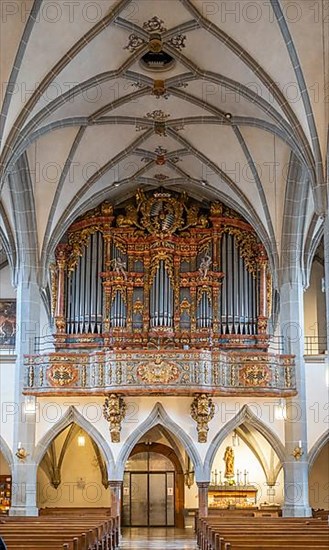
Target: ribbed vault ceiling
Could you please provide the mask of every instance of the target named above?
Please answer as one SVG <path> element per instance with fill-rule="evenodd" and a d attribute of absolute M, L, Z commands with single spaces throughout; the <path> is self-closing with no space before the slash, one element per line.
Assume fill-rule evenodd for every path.
<path fill-rule="evenodd" d="M 254 226 L 271 251 L 272 265 L 279 265 L 287 215 L 304 216 L 302 242 L 311 246 L 313 235 L 320 235 L 317 214 L 324 212 L 326 201 L 325 181 L 328 127 L 328 104 L 325 100 L 325 88 L 328 83 L 329 36 L 326 3 L 319 0 L 274 0 L 270 2 L 242 0 L 231 2 L 196 0 L 106 0 L 65 2 L 50 0 L 25 0 L 23 4 L 3 14 L 1 34 L 2 122 L 1 126 L 2 184 L 2 240 L 19 247 L 11 186 L 7 177 L 21 155 L 25 153 L 31 176 L 31 216 L 35 218 L 37 245 L 42 266 L 46 265 L 58 240 L 75 217 L 106 198 L 118 202 L 128 198 L 140 184 L 150 188 L 161 185 L 177 190 L 184 189 L 199 199 L 221 199 L 244 215 Z M 149 50 L 150 30 L 144 26 L 155 16 L 161 21 L 162 49 L 176 60 L 174 66 L 163 72 L 154 72 L 142 66 L 139 59 Z M 294 196 L 296 212 L 287 211 L 287 201 L 291 200 L 289 188 L 289 164 L 292 158 L 297 162 L 303 175 L 303 210 L 299 204 L 302 197 Z M 154 79 L 164 80 L 166 93 L 158 98 L 153 94 Z M 154 118 L 159 110 L 165 118 L 165 135 L 159 135 Z M 166 163 L 160 166 L 156 163 L 158 147 L 166 150 Z M 177 47 L 178 35 L 183 35 L 183 47 Z"/>

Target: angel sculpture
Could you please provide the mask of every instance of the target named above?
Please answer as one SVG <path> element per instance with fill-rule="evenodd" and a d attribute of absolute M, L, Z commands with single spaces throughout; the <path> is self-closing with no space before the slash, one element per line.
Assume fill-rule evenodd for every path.
<path fill-rule="evenodd" d="M 117 274 L 125 276 L 124 277 L 126 281 L 127 279 L 127 273 L 125 267 L 125 262 L 119 257 L 116 258 L 111 260 L 111 263 L 113 263 L 113 272 L 114 270 Z"/>
<path fill-rule="evenodd" d="M 201 278 L 205 279 L 207 276 L 211 263 L 211 258 L 207 253 L 202 259 L 199 267 L 199 271 Z"/>

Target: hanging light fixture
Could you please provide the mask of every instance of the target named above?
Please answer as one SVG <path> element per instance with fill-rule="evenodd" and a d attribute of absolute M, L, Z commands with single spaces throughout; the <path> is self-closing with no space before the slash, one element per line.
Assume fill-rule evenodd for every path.
<path fill-rule="evenodd" d="M 281 398 L 279 401 L 279 404 L 275 405 L 274 410 L 274 415 L 276 420 L 284 420 L 286 417 L 286 408 L 285 404 L 284 399 Z"/>
<path fill-rule="evenodd" d="M 84 447 L 86 442 L 86 441 L 85 437 L 82 432 L 80 432 L 77 439 L 78 443 L 79 448 L 80 447 Z"/>
<path fill-rule="evenodd" d="M 235 447 L 240 445 L 240 440 L 238 435 L 236 431 L 236 430 L 233 431 L 232 440 L 232 446 L 234 446 Z"/>

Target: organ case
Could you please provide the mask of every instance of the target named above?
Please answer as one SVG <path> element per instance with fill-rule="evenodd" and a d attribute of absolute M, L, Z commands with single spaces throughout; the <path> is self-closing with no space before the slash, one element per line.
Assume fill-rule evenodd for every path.
<path fill-rule="evenodd" d="M 268 348 L 267 326 L 271 302 L 271 281 L 266 252 L 252 227 L 235 212 L 220 202 L 204 205 L 185 195 L 159 189 L 151 192 L 137 191 L 136 196 L 115 208 L 106 201 L 74 222 L 56 250 L 56 268 L 52 271 L 53 289 L 52 293 L 56 332 L 55 339 L 57 348 L 106 347 L 114 349 L 154 347 L 181 348 Z"/>

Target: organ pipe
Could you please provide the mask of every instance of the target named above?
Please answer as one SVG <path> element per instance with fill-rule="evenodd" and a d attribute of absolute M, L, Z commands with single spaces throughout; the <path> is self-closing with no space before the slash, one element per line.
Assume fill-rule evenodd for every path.
<path fill-rule="evenodd" d="M 231 211 L 225 218 L 223 207 L 213 211 L 211 216 L 196 229 L 191 223 L 195 218 L 191 215 L 186 226 L 188 207 L 176 211 L 182 212 L 185 220 L 173 234 L 155 238 L 150 229 L 155 218 L 164 232 L 169 227 L 172 218 L 176 212 L 175 208 L 160 209 L 167 203 L 163 196 L 153 209 L 147 230 L 143 231 L 143 219 L 138 209 L 138 234 L 134 234 L 135 216 L 121 229 L 112 213 L 109 218 L 100 217 L 96 229 L 88 230 L 89 217 L 79 219 L 76 223 L 77 237 L 68 237 L 68 245 L 59 245 L 57 253 L 57 282 L 58 292 L 55 311 L 57 333 L 61 331 L 74 336 L 81 334 L 95 334 L 101 337 L 115 327 L 114 339 L 120 330 L 125 331 L 121 341 L 131 337 L 128 332 L 141 334 L 139 342 L 146 344 L 148 330 L 160 328 L 169 335 L 174 332 L 175 338 L 189 340 L 197 329 L 209 329 L 213 335 L 226 335 L 225 341 L 240 341 L 233 335 L 248 336 L 266 334 L 268 289 L 267 284 L 268 260 L 263 246 L 256 240 L 252 241 L 252 231 L 240 217 L 236 221 Z M 66 260 L 61 263 L 60 255 L 61 247 L 68 250 Z M 125 219 L 122 207 L 116 220 Z M 142 211 L 145 218 L 150 210 L 146 208 Z M 78 229 L 82 235 L 80 244 Z"/>

